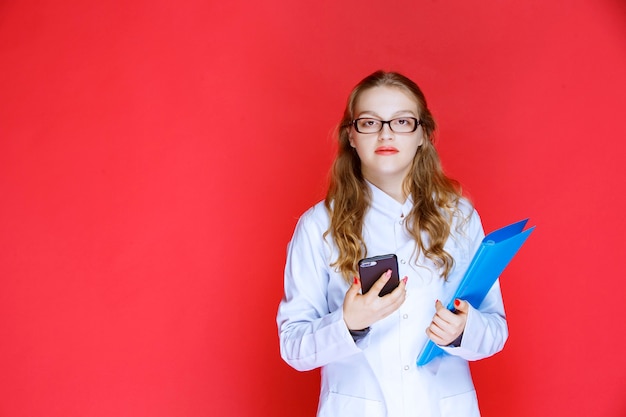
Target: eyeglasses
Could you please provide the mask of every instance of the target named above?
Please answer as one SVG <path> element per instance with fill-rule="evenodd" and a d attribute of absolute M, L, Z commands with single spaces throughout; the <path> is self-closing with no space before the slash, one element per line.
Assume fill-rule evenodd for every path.
<path fill-rule="evenodd" d="M 391 130 L 396 133 L 410 133 L 415 132 L 422 121 L 412 117 L 404 117 L 400 118 L 397 118 L 387 121 L 370 118 L 361 118 L 353 120 L 351 124 L 352 124 L 357 132 L 367 134 L 376 133 L 380 132 L 385 124 L 388 124 Z"/>

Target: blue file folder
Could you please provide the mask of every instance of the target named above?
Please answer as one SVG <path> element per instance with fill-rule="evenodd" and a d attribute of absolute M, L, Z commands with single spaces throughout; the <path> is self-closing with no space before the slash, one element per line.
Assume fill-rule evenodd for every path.
<path fill-rule="evenodd" d="M 523 231 L 528 219 L 525 219 L 492 232 L 486 235 L 473 258 L 454 295 L 447 305 L 448 310 L 454 311 L 454 300 L 458 299 L 467 300 L 473 307 L 478 308 L 497 279 L 535 228 L 535 226 Z M 447 353 L 430 340 L 429 340 L 417 359 L 417 366 L 423 366 L 436 357 Z"/>

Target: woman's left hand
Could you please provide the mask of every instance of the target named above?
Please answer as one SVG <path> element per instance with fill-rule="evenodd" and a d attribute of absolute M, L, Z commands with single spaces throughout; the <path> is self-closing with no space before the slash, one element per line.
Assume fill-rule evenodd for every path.
<path fill-rule="evenodd" d="M 456 312 L 453 312 L 444 307 L 438 299 L 435 304 L 436 312 L 430 325 L 426 330 L 428 337 L 438 345 L 445 346 L 449 345 L 462 335 L 467 321 L 467 316 L 469 308 L 469 304 L 463 300 L 455 300 L 455 306 Z"/>

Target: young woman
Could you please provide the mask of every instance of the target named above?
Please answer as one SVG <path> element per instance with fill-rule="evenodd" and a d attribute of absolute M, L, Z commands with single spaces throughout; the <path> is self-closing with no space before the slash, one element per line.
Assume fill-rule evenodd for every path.
<path fill-rule="evenodd" d="M 285 271 L 284 296 L 278 311 L 281 357 L 298 371 L 322 367 L 321 391 L 317 416 L 323 417 L 479 416 L 478 404 L 467 361 L 489 357 L 502 349 L 508 334 L 499 284 L 495 284 L 481 306 L 473 306 L 462 300 L 456 300 L 456 313 L 447 310 L 439 300 L 449 300 L 484 236 L 480 218 L 469 202 L 462 197 L 457 183 L 445 176 L 432 141 L 435 125 L 423 94 L 415 83 L 398 73 L 378 71 L 363 79 L 350 94 L 339 130 L 339 146 L 326 199 L 302 214 L 289 245 Z M 384 273 L 367 294 L 362 294 L 357 264 L 363 257 L 396 253 L 402 279 L 396 289 L 381 298 L 378 294 L 389 278 L 389 272 Z M 416 358 L 429 338 L 449 353 L 421 367 L 416 366 Z"/>

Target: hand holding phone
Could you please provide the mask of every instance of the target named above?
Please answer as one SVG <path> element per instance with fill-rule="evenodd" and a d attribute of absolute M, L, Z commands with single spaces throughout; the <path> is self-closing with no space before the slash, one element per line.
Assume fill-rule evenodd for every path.
<path fill-rule="evenodd" d="M 387 254 L 363 259 L 358 262 L 359 272 L 363 294 L 367 293 L 375 282 L 380 278 L 382 274 L 389 270 L 392 271 L 391 277 L 378 295 L 381 297 L 393 291 L 399 284 L 399 278 L 397 258 L 395 254 Z"/>
<path fill-rule="evenodd" d="M 397 310 L 406 299 L 406 290 L 397 290 L 391 294 L 400 284 L 398 273 L 397 257 L 393 254 L 362 259 L 358 264 L 361 279 L 359 286 L 356 277 L 354 283 L 348 290 L 344 299 L 343 310 L 344 320 L 349 330 L 360 330 L 365 329 Z M 391 271 L 389 279 L 376 284 L 386 271 Z M 378 296 L 365 294 L 375 286 Z M 378 298 L 373 300 L 372 297 Z"/>

